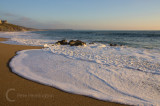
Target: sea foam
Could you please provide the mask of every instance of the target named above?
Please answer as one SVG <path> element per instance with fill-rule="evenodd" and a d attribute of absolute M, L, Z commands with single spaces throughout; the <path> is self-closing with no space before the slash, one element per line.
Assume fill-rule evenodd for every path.
<path fill-rule="evenodd" d="M 1 31 L 0 36 L 0 37 L 7 38 L 8 38 L 8 41 L 2 41 L 2 43 L 13 44 L 18 45 L 22 45 L 37 46 L 42 46 L 47 43 L 54 43 L 57 41 L 55 40 L 41 39 L 42 35 L 40 34 L 38 34 L 30 32 L 4 32 L 2 33 Z"/>
<path fill-rule="evenodd" d="M 13 72 L 28 79 L 51 86 L 55 87 L 68 92 L 84 95 L 96 98 L 102 100 L 134 105 L 160 105 L 160 99 L 159 101 L 160 95 L 160 66 L 158 54 L 154 55 L 144 50 L 139 50 L 123 47 L 111 47 L 99 45 L 90 45 L 92 46 L 81 47 L 59 46 L 49 46 L 47 48 L 40 50 L 31 50 L 21 51 L 17 53 L 18 55 L 12 59 L 10 65 L 13 70 Z"/>

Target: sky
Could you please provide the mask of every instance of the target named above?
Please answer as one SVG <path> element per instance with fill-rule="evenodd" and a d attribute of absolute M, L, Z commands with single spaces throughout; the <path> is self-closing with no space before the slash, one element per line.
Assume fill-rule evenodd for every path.
<path fill-rule="evenodd" d="M 64 29 L 87 30 L 160 30 L 160 0 L 0 0 L 0 19 L 7 20 L 11 23 L 28 27 L 36 28 L 41 29 Z"/>

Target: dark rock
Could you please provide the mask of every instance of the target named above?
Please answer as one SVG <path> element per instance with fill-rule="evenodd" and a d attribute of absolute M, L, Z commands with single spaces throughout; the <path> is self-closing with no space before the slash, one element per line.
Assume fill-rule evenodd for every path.
<path fill-rule="evenodd" d="M 119 44 L 110 44 L 110 46 L 122 46 L 122 44 L 118 45 Z"/>
<path fill-rule="evenodd" d="M 58 45 L 67 45 L 68 44 L 67 40 L 62 40 L 55 43 Z"/>
<path fill-rule="evenodd" d="M 86 43 L 79 40 L 73 41 L 75 40 L 70 40 L 68 44 L 67 40 L 62 40 L 55 43 L 58 45 L 64 45 L 77 46 L 81 46 L 86 45 Z"/>
<path fill-rule="evenodd" d="M 71 40 L 69 43 L 70 46 L 74 46 L 76 42 L 77 41 Z"/>
<path fill-rule="evenodd" d="M 110 46 L 119 46 L 116 44 L 110 44 Z"/>
<path fill-rule="evenodd" d="M 86 43 L 79 40 L 73 41 L 75 40 L 71 40 L 69 43 L 70 46 L 81 46 L 86 45 Z"/>
<path fill-rule="evenodd" d="M 57 45 L 61 45 L 61 43 L 60 42 L 56 42 Z"/>

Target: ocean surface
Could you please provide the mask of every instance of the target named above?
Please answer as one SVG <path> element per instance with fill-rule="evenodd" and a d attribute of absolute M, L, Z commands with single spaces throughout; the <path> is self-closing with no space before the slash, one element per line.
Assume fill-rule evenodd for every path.
<path fill-rule="evenodd" d="M 5 43 L 23 45 L 39 46 L 43 46 L 46 48 L 40 49 L 19 51 L 15 57 L 11 60 L 10 65 L 14 73 L 26 78 L 46 85 L 55 87 L 68 92 L 78 94 L 89 96 L 100 100 L 109 101 L 133 105 L 160 105 L 160 31 L 88 31 L 66 30 L 51 30 L 49 31 L 25 32 L 6 32 L 0 33 L 0 37 L 10 38 L 9 40 L 2 43 Z M 52 45 L 57 41 L 62 39 L 71 40 L 81 40 L 88 43 L 84 46 L 73 47 L 66 45 Z M 123 45 L 121 46 L 109 46 L 110 43 L 114 44 Z M 88 44 L 93 43 L 95 44 Z"/>
<path fill-rule="evenodd" d="M 44 36 L 41 38 L 46 39 L 50 39 L 57 40 L 68 39 L 66 40 L 77 39 L 82 40 L 88 42 L 100 43 L 105 44 L 111 44 L 109 43 L 123 45 L 138 48 L 155 49 L 159 49 L 160 51 L 160 31 L 71 31 L 67 31 L 63 30 L 65 31 L 48 31 L 34 32 L 40 34 L 41 34 Z"/>

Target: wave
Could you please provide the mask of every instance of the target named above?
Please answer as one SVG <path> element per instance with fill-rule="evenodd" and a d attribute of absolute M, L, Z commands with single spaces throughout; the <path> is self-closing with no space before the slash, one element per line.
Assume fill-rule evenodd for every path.
<path fill-rule="evenodd" d="M 73 31 L 57 31 L 57 33 L 69 34 L 78 35 L 76 34 L 81 34 L 84 35 L 82 34 L 88 35 L 101 36 L 105 35 L 106 36 L 117 36 L 132 37 L 160 37 L 160 31 L 75 31 L 71 30 Z"/>
<path fill-rule="evenodd" d="M 10 64 L 13 70 L 13 72 L 28 79 L 47 85 L 52 86 L 71 93 L 79 94 L 88 96 L 96 98 L 101 100 L 108 101 L 116 102 L 133 105 L 160 105 L 160 100 L 159 102 L 160 94 L 160 62 L 159 64 L 160 56 L 158 53 L 153 54 L 147 51 L 142 51 L 137 49 L 131 50 L 131 48 L 119 47 L 113 48 L 115 47 L 108 47 L 104 45 L 95 45 L 83 47 L 58 46 L 48 45 L 49 48 L 47 48 L 40 50 L 27 50 L 19 52 L 17 56 L 13 58 Z"/>
<path fill-rule="evenodd" d="M 158 31 L 117 31 L 40 31 L 36 32 L 22 32 L 3 33 L 1 34 L 0 32 L 0 37 L 3 36 L 11 38 L 10 41 L 9 41 L 5 43 L 18 44 L 31 45 L 42 46 L 46 43 L 54 43 L 58 40 L 66 39 L 69 40 L 75 39 L 74 40 L 78 39 L 83 41 L 90 42 L 106 44 L 107 45 L 111 43 L 114 44 L 123 45 L 135 48 L 136 48 L 155 49 L 160 50 L 160 32 Z"/>
<path fill-rule="evenodd" d="M 43 39 L 42 35 L 40 34 L 35 33 L 28 31 L 26 32 L 6 32 L 0 33 L 0 37 L 7 38 L 9 38 L 8 41 L 2 41 L 2 43 L 12 44 L 21 45 L 37 46 L 42 46 L 47 43 L 47 44 L 50 43 L 54 43 L 57 41 L 55 40 Z"/>

